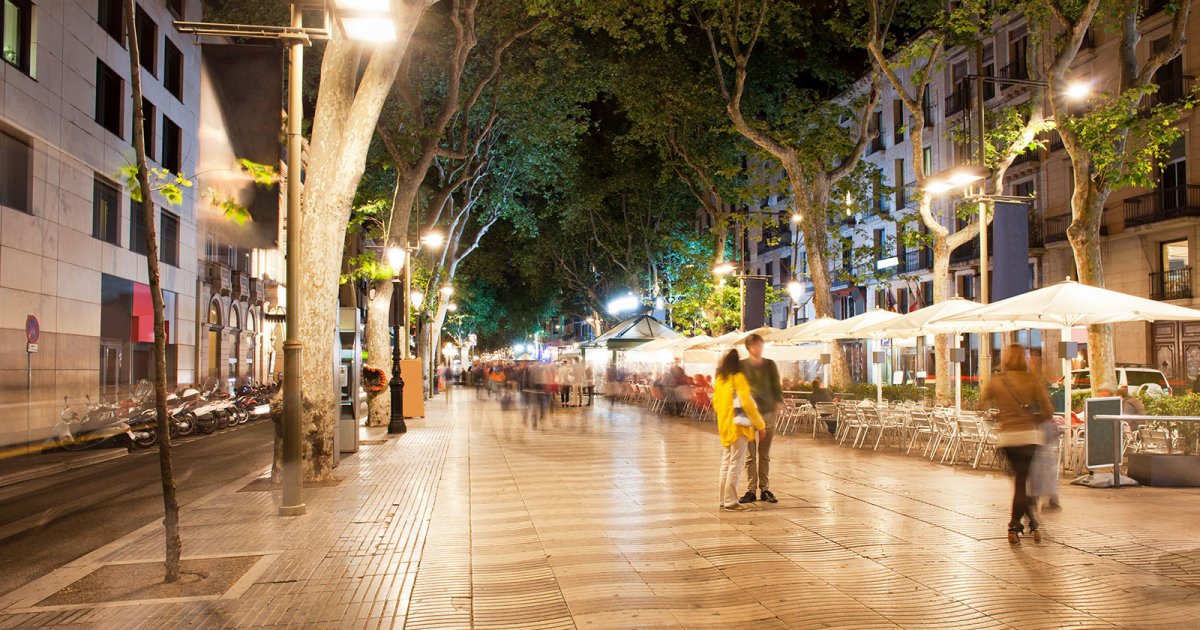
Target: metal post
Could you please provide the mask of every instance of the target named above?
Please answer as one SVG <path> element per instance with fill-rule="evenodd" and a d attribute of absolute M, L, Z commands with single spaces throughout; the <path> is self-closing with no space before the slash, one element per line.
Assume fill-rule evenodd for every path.
<path fill-rule="evenodd" d="M 738 276 L 739 284 L 739 313 L 740 317 L 739 322 L 739 327 L 740 331 L 745 332 L 747 329 L 746 314 L 746 291 L 745 278 L 744 273 Z"/>
<path fill-rule="evenodd" d="M 404 332 L 404 346 L 403 355 L 405 359 L 412 359 L 412 355 L 410 333 L 410 310 L 407 305 L 407 301 L 411 290 L 411 272 L 412 260 L 411 258 L 412 250 L 406 242 L 405 247 L 406 255 L 408 264 L 405 265 L 404 293 L 405 307 L 403 310 L 402 317 Z"/>
<path fill-rule="evenodd" d="M 974 83 L 975 94 L 974 103 L 977 118 L 976 131 L 976 138 L 978 145 L 979 168 L 986 168 L 984 78 L 982 71 L 982 47 L 978 46 L 976 57 L 976 73 Z M 981 197 L 978 205 L 980 272 L 980 304 L 989 304 L 989 289 L 987 225 L 986 221 L 988 202 Z M 980 355 L 979 386 L 981 391 L 990 377 L 992 337 L 990 333 L 980 333 Z M 987 195 L 987 178 L 980 182 L 981 194 Z"/>
<path fill-rule="evenodd" d="M 282 457 L 282 502 L 278 512 L 282 516 L 295 516 L 304 514 L 307 510 L 303 500 L 301 430 L 302 399 L 301 388 L 302 345 L 298 333 L 300 301 L 301 199 L 302 146 L 301 141 L 303 40 L 295 39 L 289 43 L 288 127 L 287 229 L 286 262 L 286 338 L 284 344 L 284 378 Z M 303 27 L 302 13 L 298 4 L 292 3 L 292 27 L 299 29 Z"/>
<path fill-rule="evenodd" d="M 392 434 L 400 434 L 407 432 L 403 411 L 404 381 L 401 374 L 400 328 L 404 319 L 403 314 L 407 309 L 407 296 L 400 292 L 400 286 L 399 273 L 393 279 L 392 321 L 393 327 L 393 335 L 392 372 L 390 386 L 390 418 L 387 433 Z"/>

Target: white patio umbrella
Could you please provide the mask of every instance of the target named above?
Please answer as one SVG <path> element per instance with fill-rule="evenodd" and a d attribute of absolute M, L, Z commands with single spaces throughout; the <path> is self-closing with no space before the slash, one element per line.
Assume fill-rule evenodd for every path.
<path fill-rule="evenodd" d="M 1191 309 L 1067 280 L 1056 284 L 1019 295 L 970 311 L 947 317 L 944 321 L 992 321 L 999 320 L 1020 321 L 1030 328 L 1068 329 L 1075 326 L 1143 321 L 1173 320 L 1178 321 L 1200 321 L 1200 310 Z M 1064 409 L 1070 410 L 1072 387 L 1069 360 L 1063 356 L 1064 386 L 1065 390 Z"/>
<path fill-rule="evenodd" d="M 954 321 L 947 318 L 977 310 L 982 306 L 975 302 L 955 297 L 909 313 L 894 319 L 886 319 L 872 326 L 864 328 L 861 332 L 891 338 L 919 337 L 929 334 L 949 334 L 953 336 L 954 347 L 958 348 L 958 335 L 966 333 L 986 333 L 1035 327 L 1037 325 L 1022 321 L 998 320 Z M 961 410 L 961 364 L 955 362 L 955 408 Z"/>
<path fill-rule="evenodd" d="M 866 329 L 881 323 L 899 318 L 899 314 L 881 309 L 875 309 L 844 320 L 832 320 L 832 323 L 815 326 L 807 331 L 802 331 L 801 335 L 791 335 L 793 340 L 801 337 L 806 340 L 830 342 L 838 339 L 849 338 L 880 338 L 881 335 L 860 332 Z M 879 364 L 874 364 L 877 388 L 877 402 L 882 402 L 882 385 Z"/>
<path fill-rule="evenodd" d="M 800 343 L 805 342 L 822 341 L 815 336 L 819 332 L 838 325 L 840 321 L 836 319 L 828 317 L 821 317 L 784 329 L 780 335 L 779 341 Z"/>

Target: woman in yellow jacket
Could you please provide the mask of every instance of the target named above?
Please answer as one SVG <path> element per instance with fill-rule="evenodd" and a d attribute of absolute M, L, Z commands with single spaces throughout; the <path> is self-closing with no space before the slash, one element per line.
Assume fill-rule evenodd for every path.
<path fill-rule="evenodd" d="M 738 502 L 738 475 L 743 466 L 747 451 L 748 442 L 765 435 L 765 424 L 753 400 L 747 380 L 740 370 L 737 350 L 731 350 L 722 357 L 716 371 L 712 401 L 722 445 L 724 450 L 720 472 L 720 506 L 727 511 L 745 511 L 753 508 Z"/>

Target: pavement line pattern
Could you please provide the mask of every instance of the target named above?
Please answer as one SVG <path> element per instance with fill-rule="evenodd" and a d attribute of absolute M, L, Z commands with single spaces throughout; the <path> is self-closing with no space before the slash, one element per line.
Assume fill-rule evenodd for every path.
<path fill-rule="evenodd" d="M 798 435 L 777 436 L 772 453 L 772 489 L 781 500 L 746 513 L 721 512 L 717 506 L 718 441 L 711 423 L 652 415 L 638 408 L 601 402 L 595 408 L 557 409 L 533 428 L 520 413 L 463 391 L 428 402 L 428 419 L 410 422 L 408 434 L 365 446 L 337 469 L 341 484 L 307 490 L 308 514 L 294 519 L 275 516 L 278 492 L 236 492 L 248 479 L 189 505 L 183 515 L 185 555 L 264 554 L 272 558 L 222 599 L 38 611 L 38 597 L 102 564 L 156 559 L 161 552 L 161 533 L 154 523 L 0 599 L 0 628 L 71 626 L 98 628 L 243 628 L 291 625 L 315 628 L 828 628 L 1191 628 L 1200 613 L 1200 489 L 1062 489 L 1065 512 L 1044 515 L 1046 542 L 1010 547 L 1003 534 L 1011 483 L 1002 473 L 936 464 L 889 450 L 856 450 Z"/>

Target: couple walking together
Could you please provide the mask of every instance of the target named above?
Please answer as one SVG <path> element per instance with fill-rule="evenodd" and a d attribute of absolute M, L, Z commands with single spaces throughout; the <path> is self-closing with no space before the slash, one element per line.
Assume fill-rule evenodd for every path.
<path fill-rule="evenodd" d="M 759 334 L 751 334 L 744 341 L 750 358 L 740 361 L 737 350 L 731 350 L 723 356 L 717 368 L 712 400 L 723 450 L 719 481 L 721 508 L 728 511 L 743 511 L 751 509 L 748 504 L 758 500 L 774 503 L 778 500 L 769 489 L 770 448 L 773 435 L 777 407 L 784 400 L 778 368 L 774 362 L 762 357 L 763 339 Z M 739 499 L 737 495 L 738 475 L 744 464 L 748 479 L 747 492 Z"/>

